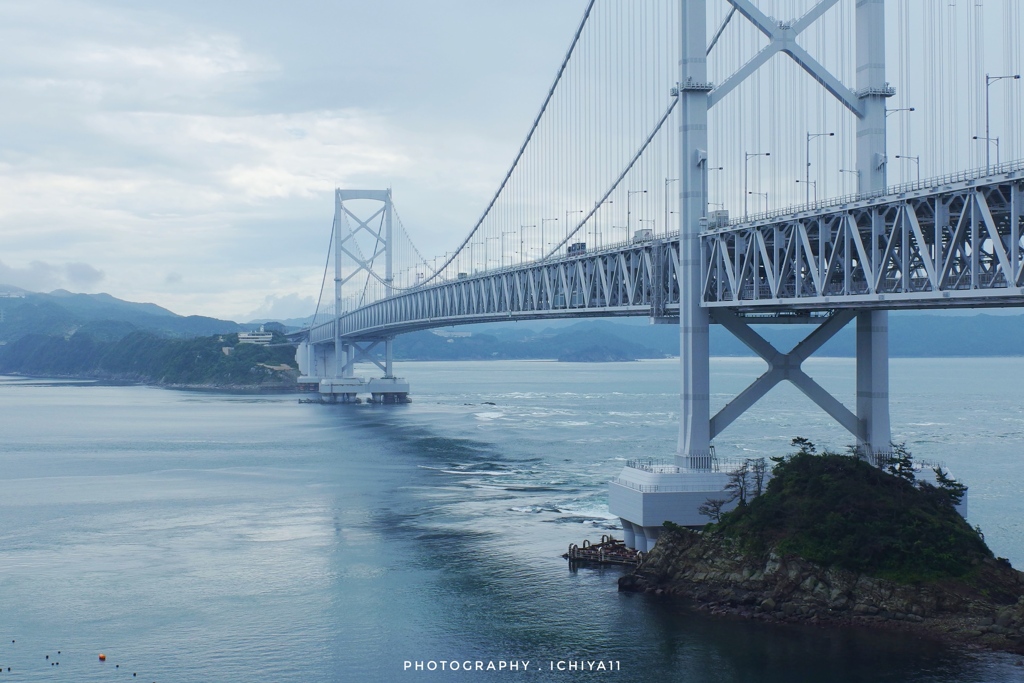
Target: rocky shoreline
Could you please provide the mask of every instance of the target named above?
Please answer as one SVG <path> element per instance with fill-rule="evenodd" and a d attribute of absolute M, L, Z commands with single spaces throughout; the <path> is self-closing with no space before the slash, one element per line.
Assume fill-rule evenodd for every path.
<path fill-rule="evenodd" d="M 781 557 L 772 551 L 759 555 L 744 552 L 736 541 L 719 534 L 704 534 L 680 528 L 666 530 L 638 570 L 619 579 L 619 591 L 645 592 L 687 598 L 698 610 L 778 623 L 804 623 L 824 625 L 858 625 L 913 632 L 954 643 L 1024 654 L 1024 573 L 1015 570 L 1003 559 L 978 560 L 967 577 L 914 584 L 904 584 L 834 567 L 827 567 L 796 557 Z"/>

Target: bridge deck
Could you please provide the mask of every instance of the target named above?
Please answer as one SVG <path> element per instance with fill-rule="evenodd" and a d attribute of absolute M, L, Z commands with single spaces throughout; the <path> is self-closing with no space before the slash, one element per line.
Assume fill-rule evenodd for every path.
<path fill-rule="evenodd" d="M 753 221 L 707 230 L 700 235 L 703 257 L 702 306 L 750 313 L 827 311 L 844 308 L 874 309 L 1024 305 L 1024 250 L 1021 243 L 1024 214 L 1024 169 L 1019 163 L 982 177 L 945 178 L 897 188 L 882 196 L 846 198 L 755 217 Z M 340 315 L 340 337 L 353 340 L 382 338 L 421 329 L 471 323 L 570 317 L 645 316 L 664 321 L 679 316 L 679 234 L 618 244 L 597 250 L 488 271 L 411 289 Z M 323 344 L 336 338 L 334 321 L 312 328 L 310 341 Z"/>

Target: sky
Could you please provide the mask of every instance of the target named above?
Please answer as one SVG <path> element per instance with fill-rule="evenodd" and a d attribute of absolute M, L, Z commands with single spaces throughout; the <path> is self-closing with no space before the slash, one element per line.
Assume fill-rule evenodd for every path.
<path fill-rule="evenodd" d="M 296 0 L 286 3 L 263 0 L 0 0 L 0 283 L 35 291 L 106 292 L 123 299 L 156 303 L 177 312 L 240 320 L 301 317 L 311 314 L 320 291 L 333 213 L 332 189 L 392 189 L 397 212 L 422 254 L 429 257 L 451 251 L 467 236 L 504 175 L 550 85 L 585 7 L 587 0 Z M 984 163 L 972 134 L 983 134 L 984 74 L 1021 70 L 1019 0 L 895 0 L 887 4 L 890 73 L 898 93 L 891 106 L 919 110 L 887 119 L 891 148 L 917 162 L 896 164 L 889 179 L 906 182 L 923 167 L 925 177 Z M 816 124 L 783 112 L 774 118 L 733 94 L 735 116 L 755 119 L 738 127 L 737 149 L 762 149 L 788 120 L 799 144 L 778 144 L 765 190 L 780 201 L 800 195 L 791 168 L 804 169 L 804 131 Z M 1021 157 L 1024 142 L 1015 122 L 1024 108 L 1024 89 L 1008 81 L 996 84 L 992 134 L 1002 137 L 1003 160 Z M 823 196 L 852 191 L 840 160 L 815 158 Z M 759 6 L 780 16 L 800 16 L 812 0 L 759 0 Z M 743 198 L 740 163 L 732 159 L 721 183 L 731 196 Z M 815 154 L 837 154 L 822 142 Z M 833 183 L 823 174 L 830 162 Z"/>
<path fill-rule="evenodd" d="M 548 87 L 586 4 L 581 0 L 494 2 L 477 0 L 360 0 L 238 1 L 0 0 L 0 207 L 0 283 L 35 291 L 105 292 L 127 300 L 153 302 L 182 314 L 198 314 L 238 320 L 309 315 L 319 292 L 333 212 L 333 187 L 392 189 L 397 210 L 423 253 L 444 252 L 464 237 L 499 183 Z"/>

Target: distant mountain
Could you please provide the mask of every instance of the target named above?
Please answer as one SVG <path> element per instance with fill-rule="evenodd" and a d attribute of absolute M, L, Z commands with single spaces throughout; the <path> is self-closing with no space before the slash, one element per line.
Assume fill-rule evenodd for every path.
<path fill-rule="evenodd" d="M 597 322 L 589 322 L 563 329 L 534 331 L 519 329 L 503 330 L 496 326 L 488 333 L 440 330 L 415 332 L 397 337 L 394 346 L 394 357 L 398 360 L 467 360 L 556 359 L 576 361 L 629 360 L 664 357 L 668 354 L 645 343 L 644 339 L 625 339 L 620 333 L 640 328 Z"/>
<path fill-rule="evenodd" d="M 479 324 L 416 332 L 396 337 L 395 359 L 410 360 L 556 359 L 583 361 L 645 359 L 679 355 L 679 330 L 676 324 L 651 325 L 643 318 L 612 319 L 561 320 Z M 30 334 L 68 338 L 77 333 L 100 342 L 116 341 L 137 330 L 174 338 L 190 338 L 226 334 L 252 329 L 267 322 L 279 322 L 292 329 L 300 327 L 306 319 L 258 320 L 243 324 L 201 316 L 182 316 L 154 304 L 123 301 L 107 294 L 76 294 L 59 289 L 46 295 L 0 284 L 0 346 Z M 1024 315 L 954 315 L 912 312 L 892 312 L 889 317 L 891 357 L 1024 356 Z M 757 325 L 754 329 L 781 350 L 788 351 L 811 331 L 810 325 Z M 711 325 L 711 350 L 715 356 L 752 356 L 751 351 L 719 325 Z M 855 324 L 850 324 L 820 349 L 818 356 L 849 357 L 855 355 Z"/>
<path fill-rule="evenodd" d="M 306 327 L 312 319 L 312 316 L 304 318 L 276 319 L 266 318 L 251 320 L 245 324 L 246 326 L 257 327 L 264 324 L 275 322 L 283 325 L 290 330 L 297 330 Z"/>
<path fill-rule="evenodd" d="M 412 360 L 465 360 L 527 358 L 587 359 L 605 357 L 654 358 L 679 355 L 679 330 L 676 324 L 642 324 L 639 319 L 621 321 L 604 319 L 570 322 L 558 321 L 558 326 L 535 322 L 475 325 L 412 333 L 395 338 L 395 357 Z M 890 356 L 895 357 L 933 357 L 1024 356 L 1024 315 L 987 315 L 956 316 L 895 312 L 890 315 Z M 811 331 L 811 325 L 754 325 L 755 330 L 782 351 L 790 350 Z M 711 353 L 716 356 L 753 356 L 752 352 L 720 325 L 711 325 Z M 817 356 L 850 357 L 856 355 L 855 324 L 851 323 L 818 351 Z"/>
<path fill-rule="evenodd" d="M 201 316 L 181 316 L 154 304 L 123 301 L 108 294 L 77 294 L 58 289 L 48 294 L 27 292 L 13 288 L 0 286 L 0 292 L 5 292 L 6 296 L 0 296 L 0 343 L 8 343 L 30 334 L 67 337 L 81 330 L 91 328 L 102 339 L 120 338 L 135 330 L 142 330 L 168 337 L 188 338 L 243 331 L 244 327 L 233 322 Z"/>

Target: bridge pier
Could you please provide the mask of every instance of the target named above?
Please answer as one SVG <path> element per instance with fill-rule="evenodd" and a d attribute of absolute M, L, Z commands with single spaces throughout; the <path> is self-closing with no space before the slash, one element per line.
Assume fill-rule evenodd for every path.
<path fill-rule="evenodd" d="M 301 375 L 298 382 L 302 384 L 316 384 L 320 394 L 332 403 L 361 403 L 359 396 L 369 394 L 368 402 L 383 404 L 410 403 L 410 385 L 405 379 L 392 376 L 366 379 L 354 375 L 354 365 L 357 359 L 370 361 L 382 369 L 387 368 L 385 375 L 392 375 L 390 362 L 383 364 L 370 353 L 377 342 L 373 342 L 368 346 L 359 346 L 355 342 L 314 344 L 304 341 L 296 349 L 296 359 Z M 342 351 L 340 359 L 336 357 L 335 349 L 340 347 Z"/>
<path fill-rule="evenodd" d="M 679 438 L 675 466 L 628 465 L 610 485 L 609 508 L 632 530 L 633 547 L 647 549 L 665 520 L 690 527 L 706 524 L 696 509 L 708 499 L 731 500 L 727 487 L 730 467 L 717 459 L 710 440 L 783 379 L 791 382 L 855 436 L 864 454 L 876 457 L 889 449 L 887 313 L 873 311 L 836 313 L 788 353 L 779 352 L 736 315 L 724 309 L 715 309 L 714 318 L 768 363 L 768 371 L 714 416 L 710 416 L 709 326 L 713 317 L 702 304 L 704 289 L 702 266 L 705 257 L 699 235 L 707 229 L 708 109 L 764 63 L 753 58 L 717 88 L 707 81 L 706 0 L 681 0 L 681 70 L 677 89 L 680 109 L 679 306 L 681 383 Z M 884 0 L 859 0 L 856 11 L 857 91 L 850 90 L 820 65 L 793 58 L 857 117 L 857 168 L 863 192 L 884 190 L 886 181 L 885 100 L 894 93 L 885 80 Z M 857 315 L 857 399 L 855 415 L 801 370 L 802 362 Z M 768 37 L 771 43 L 760 55 L 770 56 L 774 50 L 788 50 L 800 33 L 832 3 L 824 2 L 792 25 L 775 24 L 747 2 L 737 8 Z M 872 239 L 870 249 L 877 250 L 877 240 Z"/>
<path fill-rule="evenodd" d="M 878 456 L 891 453 L 891 439 L 889 410 L 888 345 L 888 311 L 861 311 L 857 316 L 856 333 L 857 416 L 862 430 L 858 435 L 858 447 L 863 454 L 877 460 Z"/>

